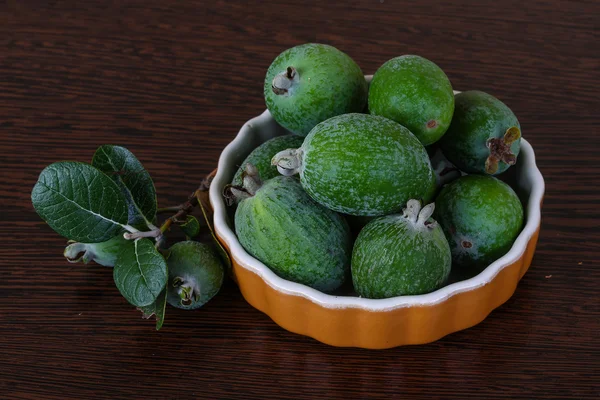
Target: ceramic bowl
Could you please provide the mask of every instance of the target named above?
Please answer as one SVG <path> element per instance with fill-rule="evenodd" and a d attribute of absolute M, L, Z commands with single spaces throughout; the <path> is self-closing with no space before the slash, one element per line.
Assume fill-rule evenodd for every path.
<path fill-rule="evenodd" d="M 210 187 L 210 201 L 214 211 L 214 227 L 217 237 L 228 252 L 232 261 L 232 275 L 245 299 L 254 307 L 265 313 L 283 328 L 296 333 L 309 336 L 330 345 L 381 349 L 410 344 L 422 344 L 437 340 L 448 334 L 471 327 L 485 319 L 490 312 L 508 300 L 514 292 L 520 279 L 528 269 L 536 247 L 541 219 L 541 206 L 544 190 L 544 180 L 535 163 L 534 151 L 529 143 L 523 138 L 517 164 L 502 175 L 517 192 L 525 208 L 526 224 L 509 252 L 491 264 L 475 277 L 449 284 L 429 294 L 397 297 L 386 299 L 367 299 L 354 296 L 328 295 L 306 286 L 280 278 L 261 262 L 246 252 L 235 235 L 231 215 L 222 197 L 224 186 L 230 182 L 238 166 L 253 149 L 270 138 L 289 133 L 274 121 L 269 112 L 265 111 L 243 125 L 236 137 L 221 153 L 217 173 Z"/>

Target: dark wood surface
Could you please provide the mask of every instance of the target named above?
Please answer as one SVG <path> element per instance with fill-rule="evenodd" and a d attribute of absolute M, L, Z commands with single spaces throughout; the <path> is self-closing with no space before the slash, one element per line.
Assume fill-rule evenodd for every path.
<path fill-rule="evenodd" d="M 597 398 L 599 393 L 600 239 L 599 31 L 600 3 L 593 1 L 493 1 L 487 2 L 429 1 L 308 2 L 289 0 L 282 4 L 218 1 L 44 1 L 10 0 L 0 3 L 0 365 L 0 397 L 9 399 L 342 398 Z M 443 68 L 457 90 L 480 89 L 498 96 L 516 112 L 527 140 L 534 146 L 547 186 L 539 244 L 533 263 L 513 297 L 478 326 L 449 336 L 433 344 L 378 351 L 336 348 L 287 332 L 245 302 L 231 281 L 209 305 L 192 313 L 169 308 L 164 328 L 159 332 L 118 294 L 109 268 L 67 264 L 61 253 L 66 242 L 41 221 L 30 204 L 30 191 L 43 167 L 57 160 L 89 161 L 96 147 L 104 143 L 124 144 L 139 157 L 155 179 L 160 206 L 178 205 L 215 166 L 221 149 L 235 136 L 240 125 L 263 110 L 262 83 L 267 66 L 280 51 L 311 40 L 332 44 L 349 53 L 368 74 L 392 56 L 411 53 L 430 58 Z"/>

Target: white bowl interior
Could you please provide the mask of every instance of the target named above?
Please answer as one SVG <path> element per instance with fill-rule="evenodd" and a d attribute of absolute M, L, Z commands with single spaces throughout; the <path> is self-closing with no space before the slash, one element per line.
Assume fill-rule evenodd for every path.
<path fill-rule="evenodd" d="M 262 143 L 271 138 L 289 133 L 275 122 L 268 110 L 245 123 L 234 140 L 223 151 L 218 162 L 218 171 L 211 185 L 210 192 L 210 200 L 214 210 L 214 221 L 215 229 L 242 267 L 256 273 L 269 285 L 282 292 L 307 298 L 325 307 L 332 308 L 356 307 L 374 311 L 382 311 L 402 307 L 436 304 L 455 294 L 477 288 L 489 282 L 504 268 L 516 260 L 524 253 L 527 244 L 539 225 L 541 217 L 540 206 L 544 191 L 544 180 L 536 165 L 533 147 L 523 138 L 517 164 L 501 175 L 502 179 L 510 183 L 520 197 L 525 209 L 526 223 L 509 252 L 488 266 L 483 272 L 472 278 L 451 283 L 429 294 L 396 297 L 385 299 L 368 299 L 352 296 L 329 295 L 303 285 L 289 281 L 279 277 L 261 262 L 246 252 L 237 239 L 222 195 L 224 186 L 230 183 L 238 167 L 252 150 Z"/>

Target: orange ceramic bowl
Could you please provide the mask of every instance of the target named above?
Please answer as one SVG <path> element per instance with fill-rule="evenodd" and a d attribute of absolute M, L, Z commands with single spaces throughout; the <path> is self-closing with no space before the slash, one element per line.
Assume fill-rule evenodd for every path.
<path fill-rule="evenodd" d="M 288 132 L 276 123 L 269 112 L 265 112 L 245 123 L 234 140 L 223 151 L 218 162 L 218 171 L 210 187 L 210 199 L 214 212 L 214 226 L 216 235 L 231 257 L 233 275 L 243 296 L 252 306 L 265 313 L 284 329 L 311 337 L 330 345 L 381 349 L 410 344 L 421 344 L 431 342 L 453 332 L 468 328 L 482 321 L 493 310 L 508 300 L 514 292 L 519 281 L 530 265 L 536 246 L 540 225 L 544 180 L 535 163 L 534 153 L 530 144 L 523 138 L 517 164 L 509 169 L 503 176 L 519 194 L 526 210 L 526 224 L 509 252 L 494 262 L 478 275 L 467 280 L 457 281 L 429 294 L 397 297 L 386 299 L 367 299 L 354 296 L 339 296 L 325 294 L 309 287 L 280 278 L 261 262 L 246 252 L 235 236 L 232 220 L 222 197 L 224 186 L 230 182 L 237 168 L 251 151 L 266 140 Z"/>

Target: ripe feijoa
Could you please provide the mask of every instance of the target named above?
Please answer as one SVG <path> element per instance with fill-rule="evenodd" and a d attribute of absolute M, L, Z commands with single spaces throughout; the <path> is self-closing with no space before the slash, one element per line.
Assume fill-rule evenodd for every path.
<path fill-rule="evenodd" d="M 243 184 L 242 179 L 242 173 L 248 163 L 252 164 L 257 168 L 258 173 L 262 180 L 267 180 L 279 175 L 276 167 L 271 165 L 271 160 L 274 155 L 283 150 L 290 148 L 300 147 L 303 143 L 304 137 L 298 135 L 290 134 L 273 138 L 263 143 L 252 151 L 241 164 L 232 181 L 232 184 L 240 186 Z"/>
<path fill-rule="evenodd" d="M 223 283 L 223 266 L 219 257 L 211 247 L 203 243 L 193 241 L 177 242 L 170 248 L 167 263 L 169 271 L 169 279 L 167 283 L 167 302 L 174 307 L 191 310 L 201 307 L 217 294 Z"/>
<path fill-rule="evenodd" d="M 167 284 L 167 302 L 172 306 L 183 309 L 195 309 L 201 307 L 217 294 L 223 282 L 224 274 L 222 263 L 215 251 L 206 244 L 194 241 L 184 241 L 177 243 L 170 247 L 167 260 L 169 277 Z"/>
<path fill-rule="evenodd" d="M 481 173 L 495 175 L 502 173 L 516 162 L 520 147 L 521 132 L 519 123 L 513 112 L 502 102 L 493 96 L 481 91 L 467 91 L 455 95 L 455 110 L 451 125 L 446 133 L 439 143 L 440 148 L 449 160 L 463 171 L 469 173 Z"/>
<path fill-rule="evenodd" d="M 449 127 L 452 118 L 454 107 L 454 97 L 451 84 L 444 72 L 434 63 L 422 57 L 414 55 L 404 55 L 390 60 L 383 64 L 375 73 L 369 88 L 368 101 L 369 113 L 376 115 L 380 115 L 393 120 L 408 128 L 425 145 L 429 145 L 439 140 Z"/>
<path fill-rule="evenodd" d="M 334 116 L 363 110 L 367 99 L 367 84 L 359 66 L 346 54 L 329 45 L 309 43 L 291 48 L 278 55 L 267 71 L 264 86 L 264 94 L 267 107 L 274 118 L 279 124 L 292 132 L 305 137 L 316 124 Z"/>
<path fill-rule="evenodd" d="M 452 251 L 453 264 L 458 266 L 467 268 L 472 267 L 480 271 L 508 251 L 521 230 L 523 223 L 523 208 L 519 199 L 514 191 L 505 183 L 491 176 L 475 175 L 468 175 L 458 179 L 443 188 L 436 200 L 435 218 L 444 230 Z"/>
<path fill-rule="evenodd" d="M 430 218 L 434 210 L 434 203 L 429 204 L 421 209 L 419 200 L 409 200 L 403 214 L 397 214 L 380 217 L 371 222 L 364 227 L 357 238 L 353 249 L 351 269 L 354 288 L 360 296 L 370 298 L 386 298 L 403 295 L 411 295 L 428 293 L 437 289 L 447 281 L 451 266 L 451 255 L 450 248 L 442 230 L 436 222 Z"/>
<path fill-rule="evenodd" d="M 248 164 L 243 187 L 230 187 L 231 192 L 239 201 L 235 216 L 235 231 L 240 242 L 247 251 L 266 265 L 278 275 L 285 279 L 306 285 L 324 292 L 330 292 L 341 286 L 349 269 L 351 248 L 351 238 L 347 223 L 341 216 L 313 201 L 302 188 L 298 180 L 290 177 L 279 176 L 262 183 L 255 174 L 257 170 Z"/>
<path fill-rule="evenodd" d="M 409 199 L 424 199 L 431 196 L 435 183 L 435 179 L 426 150 L 416 137 L 406 128 L 386 118 L 372 115 L 355 113 L 334 117 L 317 125 L 308 135 L 300 148 L 286 150 L 277 154 L 272 161 L 285 176 L 299 173 L 302 185 L 309 195 L 319 203 L 335 211 L 351 215 L 376 216 L 400 211 Z"/>

